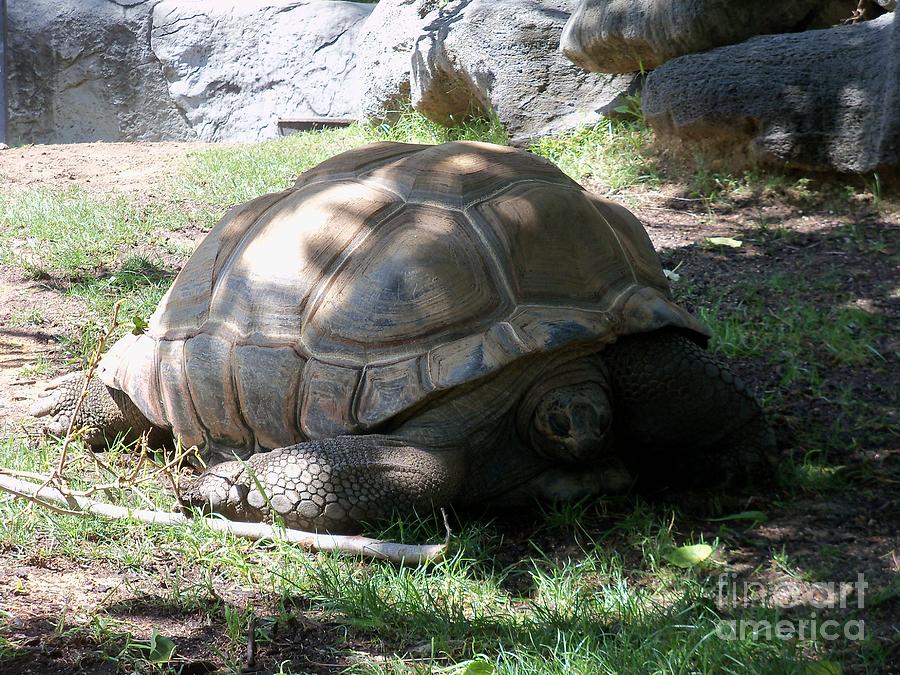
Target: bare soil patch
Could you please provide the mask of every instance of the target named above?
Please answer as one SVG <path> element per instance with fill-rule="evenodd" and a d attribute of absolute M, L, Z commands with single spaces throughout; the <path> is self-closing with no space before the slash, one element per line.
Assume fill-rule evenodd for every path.
<path fill-rule="evenodd" d="M 148 185 L 172 173 L 174 161 L 192 150 L 206 147 L 204 143 L 99 143 L 25 146 L 0 150 L 0 184 L 6 189 L 37 187 L 58 189 L 76 185 L 88 191 L 122 194 L 140 193 L 147 190 Z"/>
<path fill-rule="evenodd" d="M 61 373 L 61 352 L 57 341 L 63 330 L 64 322 L 76 314 L 79 308 L 78 303 L 41 284 L 27 279 L 14 270 L 0 268 L 0 393 L 0 431 L 23 424 L 31 403 L 42 388 L 46 377 Z M 35 325 L 21 320 L 34 307 L 41 307 L 41 321 Z"/>

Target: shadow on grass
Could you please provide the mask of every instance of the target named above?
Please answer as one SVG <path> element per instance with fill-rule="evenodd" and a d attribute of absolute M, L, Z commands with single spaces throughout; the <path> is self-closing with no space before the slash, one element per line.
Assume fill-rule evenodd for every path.
<path fill-rule="evenodd" d="M 663 266 L 677 271 L 679 278 L 672 285 L 676 300 L 709 324 L 714 332 L 711 348 L 729 358 L 740 375 L 761 395 L 768 409 L 794 432 L 781 435 L 782 446 L 825 452 L 834 461 L 844 461 L 852 451 L 884 448 L 896 443 L 897 412 L 900 407 L 900 365 L 898 361 L 900 325 L 900 227 L 872 213 L 838 225 L 820 226 L 813 210 L 806 230 L 798 229 L 790 214 L 770 217 L 760 224 L 739 226 L 732 237 L 743 243 L 737 248 L 702 243 L 660 251 Z"/>

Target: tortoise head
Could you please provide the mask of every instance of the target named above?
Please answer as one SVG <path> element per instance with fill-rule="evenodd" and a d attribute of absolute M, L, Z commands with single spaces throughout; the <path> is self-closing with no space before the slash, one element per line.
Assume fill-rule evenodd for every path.
<path fill-rule="evenodd" d="M 593 359 L 579 359 L 561 368 L 543 374 L 526 395 L 519 410 L 518 423 L 520 434 L 534 450 L 545 457 L 566 462 L 583 462 L 601 458 L 612 450 L 612 408 L 605 374 Z"/>

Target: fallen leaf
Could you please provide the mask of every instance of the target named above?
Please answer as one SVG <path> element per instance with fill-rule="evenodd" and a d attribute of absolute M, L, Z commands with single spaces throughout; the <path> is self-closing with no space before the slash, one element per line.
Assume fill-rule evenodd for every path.
<path fill-rule="evenodd" d="M 682 276 L 673 270 L 665 269 L 663 271 L 666 278 L 673 282 L 679 281 Z"/>
<path fill-rule="evenodd" d="M 161 634 L 154 628 L 149 644 L 150 648 L 148 657 L 148 661 L 155 664 L 166 664 L 172 659 L 176 646 L 173 640 Z"/>
<path fill-rule="evenodd" d="M 736 248 L 742 246 L 743 241 L 728 237 L 707 237 L 705 240 L 708 244 Z"/>
<path fill-rule="evenodd" d="M 665 554 L 664 558 L 671 563 L 677 566 L 685 569 L 693 567 L 707 559 L 713 551 L 712 547 L 706 544 L 698 544 L 679 547 L 672 550 Z"/>
<path fill-rule="evenodd" d="M 466 668 L 462 671 L 463 675 L 492 675 L 495 671 L 493 664 L 480 659 L 478 660 L 473 660 L 466 665 Z"/>

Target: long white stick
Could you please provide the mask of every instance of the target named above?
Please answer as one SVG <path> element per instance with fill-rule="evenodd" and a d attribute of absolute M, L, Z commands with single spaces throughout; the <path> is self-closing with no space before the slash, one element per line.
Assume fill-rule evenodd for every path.
<path fill-rule="evenodd" d="M 331 535 L 277 528 L 265 524 L 240 522 L 214 518 L 203 518 L 202 522 L 210 529 L 253 540 L 282 540 L 297 544 L 312 551 L 338 551 L 375 559 L 386 560 L 400 564 L 415 565 L 443 559 L 447 551 L 447 544 L 427 545 L 410 545 L 383 541 L 360 536 Z M 50 508 L 60 505 L 68 512 L 81 515 L 92 515 L 115 520 L 135 520 L 145 523 L 168 525 L 176 525 L 188 521 L 187 517 L 179 513 L 129 508 L 99 502 L 85 497 L 67 496 L 54 488 L 0 474 L 0 489 Z"/>

